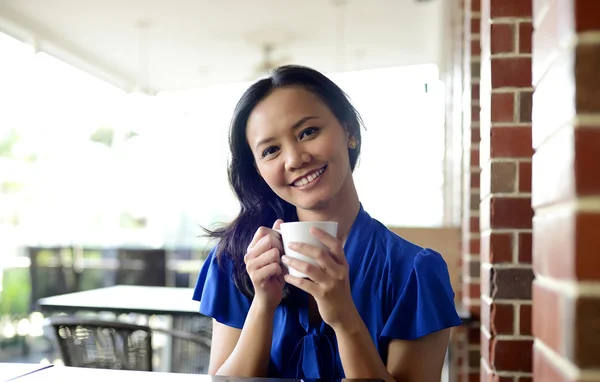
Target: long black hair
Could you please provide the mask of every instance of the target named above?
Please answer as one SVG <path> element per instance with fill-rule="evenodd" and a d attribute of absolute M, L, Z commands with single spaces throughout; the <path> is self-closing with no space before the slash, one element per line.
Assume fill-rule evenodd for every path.
<path fill-rule="evenodd" d="M 351 136 L 357 140 L 357 147 L 348 151 L 351 170 L 355 168 L 360 152 L 362 120 L 346 94 L 331 80 L 316 70 L 307 67 L 295 65 L 286 65 L 275 69 L 269 77 L 257 81 L 246 90 L 236 105 L 230 126 L 229 141 L 231 156 L 228 168 L 229 182 L 239 201 L 241 209 L 238 216 L 229 224 L 213 231 L 206 230 L 208 236 L 219 240 L 215 255 L 220 263 L 225 256 L 232 260 L 234 267 L 233 279 L 237 288 L 250 299 L 254 296 L 254 289 L 245 268 L 243 257 L 257 229 L 262 226 L 271 227 L 278 218 L 287 222 L 298 220 L 296 207 L 277 196 L 259 174 L 255 166 L 254 158 L 246 137 L 247 121 L 254 108 L 274 90 L 279 88 L 296 87 L 309 91 L 321 99 Z"/>

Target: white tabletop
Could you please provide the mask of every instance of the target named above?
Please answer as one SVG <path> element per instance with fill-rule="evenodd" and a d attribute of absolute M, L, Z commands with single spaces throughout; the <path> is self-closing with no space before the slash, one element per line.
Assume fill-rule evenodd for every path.
<path fill-rule="evenodd" d="M 88 381 L 109 381 L 113 382 L 126 381 L 142 381 L 146 382 L 161 381 L 171 381 L 175 382 L 184 381 L 209 382 L 211 377 L 202 375 L 171 373 L 134 371 L 81 368 L 61 366 L 57 366 L 37 372 L 18 378 L 15 382 L 54 381 L 75 381 L 79 382 Z"/>
<path fill-rule="evenodd" d="M 37 301 L 39 308 L 44 311 L 63 312 L 72 312 L 78 310 L 107 311 L 118 313 L 165 314 L 176 316 L 181 315 L 194 315 L 199 314 L 199 303 L 192 300 L 193 288 L 184 288 L 118 285 L 114 286 L 43 298 Z"/>
<path fill-rule="evenodd" d="M 67 382 L 74 381 L 78 382 L 91 381 L 130 382 L 156 382 L 160 381 L 179 382 L 263 382 L 298 382 L 301 380 L 294 380 L 263 378 L 250 378 L 224 377 L 194 374 L 172 373 L 137 371 L 113 370 L 56 366 L 20 378 L 15 382 L 41 382 L 56 381 Z"/>
<path fill-rule="evenodd" d="M 4 382 L 11 381 L 23 376 L 40 371 L 40 370 L 53 366 L 51 365 L 46 365 L 31 363 L 0 363 L 0 382 Z"/>

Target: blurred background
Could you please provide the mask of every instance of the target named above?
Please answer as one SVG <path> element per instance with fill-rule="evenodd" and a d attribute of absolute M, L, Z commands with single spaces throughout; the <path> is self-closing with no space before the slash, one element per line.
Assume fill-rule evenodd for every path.
<path fill-rule="evenodd" d="M 361 200 L 368 213 L 407 239 L 439 251 L 446 260 L 463 325 L 453 331 L 443 380 L 498 380 L 509 381 L 598 380 L 600 339 L 599 237 L 600 97 L 600 1 L 588 0 L 277 0 L 129 0 L 0 0 L 0 362 L 61 363 L 64 359 L 44 333 L 48 317 L 82 312 L 73 319 L 91 316 L 199 334 L 201 350 L 184 353 L 197 361 L 192 372 L 206 372 L 211 322 L 200 316 L 188 296 L 211 244 L 201 237 L 202 229 L 230 221 L 239 209 L 226 180 L 228 126 L 235 104 L 246 87 L 281 64 L 303 64 L 322 71 L 345 90 L 364 119 L 362 155 L 354 176 Z M 170 360 L 182 359 L 180 349 L 171 343 Z"/>

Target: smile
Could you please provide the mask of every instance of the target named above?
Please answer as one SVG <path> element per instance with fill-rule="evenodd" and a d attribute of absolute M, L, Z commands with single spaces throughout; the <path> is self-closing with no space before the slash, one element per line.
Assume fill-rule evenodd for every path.
<path fill-rule="evenodd" d="M 326 168 L 326 166 L 323 167 L 310 173 L 299 179 L 298 179 L 292 183 L 293 186 L 298 187 L 305 187 L 311 185 L 322 175 Z"/>

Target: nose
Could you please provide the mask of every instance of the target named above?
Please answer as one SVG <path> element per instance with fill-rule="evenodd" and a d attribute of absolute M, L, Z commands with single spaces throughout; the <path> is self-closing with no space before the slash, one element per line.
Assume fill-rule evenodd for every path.
<path fill-rule="evenodd" d="M 308 163 L 312 160 L 312 156 L 307 152 L 303 149 L 301 145 L 291 145 L 286 147 L 285 154 L 285 167 L 287 171 L 293 171 L 301 168 L 304 164 Z"/>

